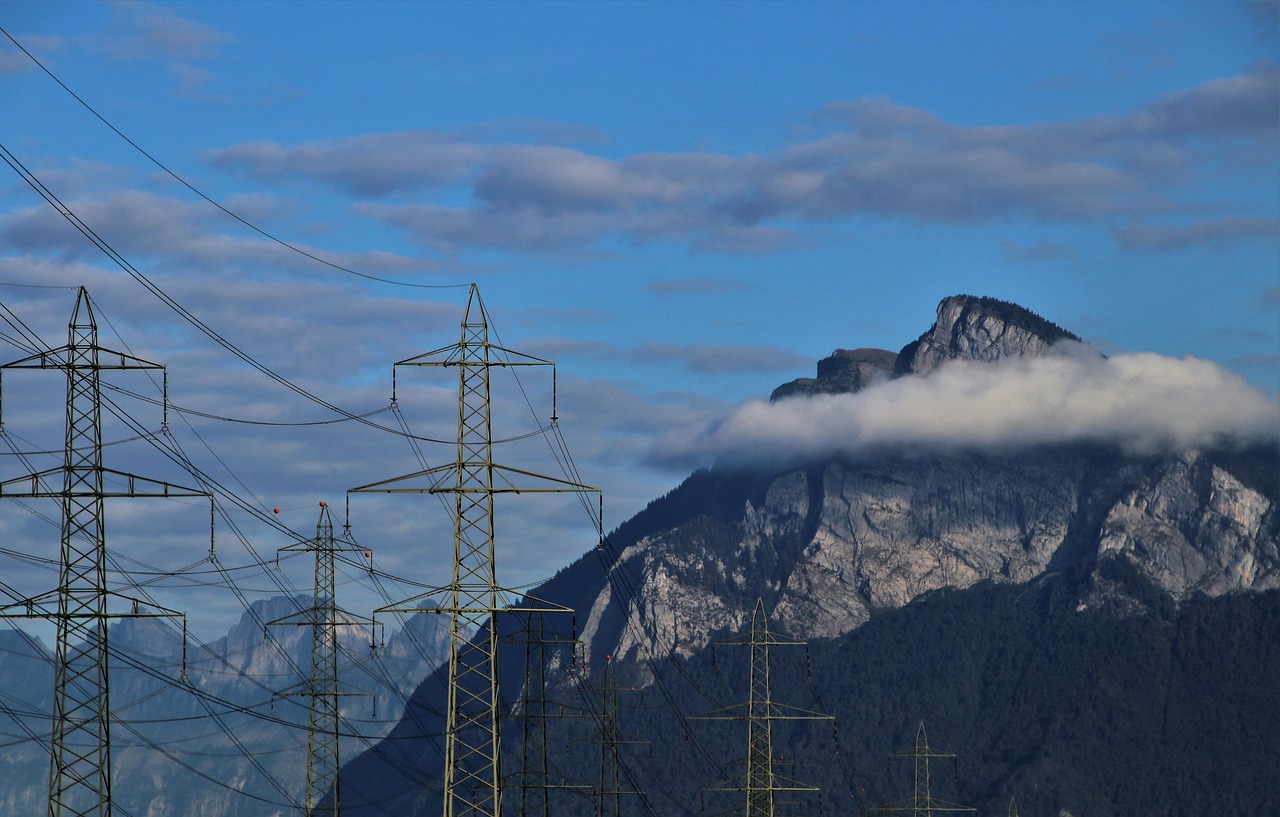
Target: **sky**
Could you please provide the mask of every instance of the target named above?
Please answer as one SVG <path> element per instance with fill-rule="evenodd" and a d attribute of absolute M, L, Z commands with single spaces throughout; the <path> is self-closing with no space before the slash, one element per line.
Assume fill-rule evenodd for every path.
<path fill-rule="evenodd" d="M 399 368 L 392 413 L 392 363 L 456 342 L 469 284 L 476 283 L 500 345 L 557 363 L 494 377 L 495 435 L 521 438 L 556 416 L 581 481 L 602 490 L 605 529 L 614 528 L 697 467 L 751 451 L 782 459 L 882 439 L 997 440 L 1001 428 L 1030 443 L 1057 434 L 1190 444 L 1225 430 L 1273 433 L 1280 382 L 1280 5 L 1272 2 L 422 3 L 398 2 L 77 3 L 8 1 L 0 6 L 0 146 L 138 274 L 121 269 L 8 166 L 0 183 L 0 303 L 50 346 L 61 346 L 79 285 L 89 289 L 106 346 L 166 365 L 172 444 L 261 515 L 230 507 L 214 528 L 216 552 L 253 599 L 280 589 L 255 563 L 316 528 L 318 501 L 328 501 L 383 570 L 427 586 L 448 581 L 450 516 L 433 498 L 352 494 L 348 489 L 452 460 L 448 443 L 410 444 L 396 429 L 447 442 L 455 432 L 456 381 L 436 370 Z M 900 348 L 931 327 L 939 300 L 959 292 L 1016 302 L 1077 334 L 1109 362 L 1071 356 L 1050 368 L 895 386 L 860 402 L 762 404 L 775 385 L 806 375 L 835 348 Z M 240 611 L 207 568 L 208 511 L 193 503 L 135 499 L 109 502 L 108 545 L 159 603 L 198 611 L 196 633 L 215 637 Z M 498 500 L 499 582 L 515 588 L 548 576 L 594 546 L 593 523 L 572 497 L 520 497 Z M 137 372 L 111 374 L 112 397 L 139 428 L 107 416 L 107 467 L 187 485 L 192 479 L 138 433 L 161 429 L 157 383 Z M 5 373 L 3 479 L 25 472 L 14 450 L 55 452 L 60 447 L 64 383 L 52 372 Z M 0 510 L 0 576 L 31 595 L 56 586 L 57 511 L 41 499 Z M 497 446 L 501 463 L 562 475 L 542 435 Z M 350 571 L 339 601 L 360 612 L 378 603 Z M 245 358 L 369 424 L 348 420 L 252 368 Z M 237 357 L 164 302 L 155 288 L 245 356 Z M 281 568 L 294 588 L 307 589 L 307 565 L 295 556 Z M 5 324 L 0 363 L 26 356 Z M 59 464 L 52 452 L 27 458 L 38 469 Z"/>

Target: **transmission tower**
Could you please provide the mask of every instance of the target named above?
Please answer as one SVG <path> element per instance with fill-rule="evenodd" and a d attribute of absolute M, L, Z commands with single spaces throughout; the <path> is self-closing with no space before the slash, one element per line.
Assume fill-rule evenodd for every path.
<path fill-rule="evenodd" d="M 623 689 L 616 682 L 616 669 L 610 656 L 606 656 L 604 668 L 601 674 L 599 691 L 601 704 L 599 720 L 599 741 L 600 751 L 595 817 L 621 817 L 621 796 L 625 794 L 634 795 L 640 792 L 623 789 L 621 777 L 622 769 L 621 749 L 623 745 L 646 743 L 647 741 L 623 740 L 619 725 L 617 693 Z"/>
<path fill-rule="evenodd" d="M 297 686 L 278 694 L 309 698 L 309 719 L 304 817 L 338 817 L 340 812 L 339 781 L 340 759 L 339 747 L 340 697 L 367 693 L 340 691 L 338 671 L 338 627 L 343 624 L 373 624 L 368 620 L 361 620 L 335 605 L 335 558 L 339 553 L 350 552 L 367 557 L 367 551 L 345 536 L 336 537 L 328 504 L 321 502 L 315 539 L 282 548 L 279 552 L 311 552 L 315 554 L 313 601 L 311 607 L 273 621 L 268 625 L 295 625 L 311 627 L 311 665 L 308 679 Z"/>
<path fill-rule="evenodd" d="M 560 711 L 554 714 L 549 710 L 547 692 L 548 644 L 569 645 L 571 654 L 576 656 L 577 640 L 557 635 L 548 636 L 544 627 L 543 612 L 533 612 L 526 617 L 526 626 L 520 637 L 524 644 L 525 654 L 523 691 L 520 697 L 521 747 L 518 781 L 520 791 L 518 817 L 550 817 L 550 793 L 551 789 L 590 788 L 585 786 L 551 785 L 548 763 L 548 722 L 552 719 L 565 719 L 586 716 L 565 714 L 561 704 Z"/>
<path fill-rule="evenodd" d="M 773 722 L 784 720 L 832 720 L 832 716 L 779 704 L 772 699 L 770 681 L 770 648 L 780 646 L 804 646 L 806 642 L 785 638 L 771 631 L 762 600 L 758 600 L 754 611 L 749 635 L 733 640 L 718 642 L 717 646 L 750 646 L 750 662 L 749 697 L 747 702 L 697 716 L 696 719 L 744 721 L 747 725 L 747 766 L 745 783 L 724 782 L 712 787 L 709 791 L 732 791 L 745 793 L 745 817 L 774 817 L 778 792 L 817 792 L 817 788 L 783 778 L 774 771 Z"/>
<path fill-rule="evenodd" d="M 110 717 L 108 673 L 108 619 L 126 617 L 180 617 L 184 614 L 162 608 L 144 612 L 141 601 L 108 590 L 103 507 L 107 497 L 205 497 L 210 499 L 210 526 L 214 515 L 211 494 L 104 468 L 102 448 L 102 372 L 108 370 L 163 370 L 163 366 L 99 346 L 97 324 L 87 291 L 81 286 L 69 325 L 67 345 L 0 366 L 0 371 L 11 369 L 58 369 L 67 376 L 64 463 L 58 468 L 0 482 L 0 496 L 20 498 L 57 498 L 62 510 L 59 586 L 54 591 L 0 608 L 0 617 L 52 619 L 56 623 L 55 680 L 48 814 L 52 817 L 108 816 L 112 815 Z M 128 613 L 110 612 L 110 600 L 128 602 Z M 107 489 L 108 477 L 125 487 Z"/>
<path fill-rule="evenodd" d="M 455 462 L 351 489 L 356 492 L 451 494 L 454 520 L 452 582 L 447 586 L 380 609 L 375 612 L 417 612 L 416 601 L 439 594 L 445 602 L 434 609 L 450 616 L 450 633 L 443 817 L 471 814 L 480 817 L 500 817 L 502 806 L 501 796 L 497 630 L 492 618 L 499 612 L 570 612 L 567 608 L 526 597 L 524 601 L 505 605 L 504 600 L 521 596 L 498 585 L 495 557 L 494 498 L 498 494 L 548 492 L 597 492 L 588 486 L 494 463 L 489 376 L 493 368 L 554 365 L 549 361 L 516 352 L 491 343 L 488 315 L 474 283 L 463 315 L 459 343 L 398 362 L 394 366 L 432 366 L 458 369 L 458 406 Z M 463 633 L 476 632 L 469 641 Z"/>
<path fill-rule="evenodd" d="M 878 807 L 878 811 L 894 814 L 909 812 L 913 817 L 948 812 L 976 812 L 975 808 L 963 806 L 936 799 L 932 796 L 930 762 L 935 759 L 946 758 L 955 759 L 955 754 L 939 753 L 930 749 L 924 723 L 920 722 L 915 743 L 911 749 L 895 753 L 892 757 L 907 758 L 913 759 L 914 771 L 914 793 L 911 799 L 883 805 Z"/>

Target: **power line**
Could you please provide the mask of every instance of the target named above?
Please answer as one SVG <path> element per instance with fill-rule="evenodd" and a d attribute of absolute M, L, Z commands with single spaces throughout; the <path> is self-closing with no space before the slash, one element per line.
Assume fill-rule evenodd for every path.
<path fill-rule="evenodd" d="M 274 235 L 251 223 L 201 191 L 157 159 L 121 131 L 68 86 L 6 30 L 0 27 L 0 31 L 38 67 L 82 106 L 101 122 L 133 148 L 184 187 L 245 227 L 277 244 L 330 268 L 375 282 L 413 288 L 430 289 L 461 288 L 468 284 L 420 284 L 379 277 L 353 270 L 320 257 Z"/>

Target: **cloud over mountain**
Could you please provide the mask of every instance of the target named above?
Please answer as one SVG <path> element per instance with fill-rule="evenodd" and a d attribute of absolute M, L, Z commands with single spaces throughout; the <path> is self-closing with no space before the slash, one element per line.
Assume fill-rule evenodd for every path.
<path fill-rule="evenodd" d="M 1131 451 L 1205 446 L 1228 440 L 1275 439 L 1280 433 L 1280 405 L 1232 372 L 1198 358 L 1175 359 L 1151 353 L 1120 354 L 1106 359 L 1079 345 L 1066 354 L 994 362 L 955 361 L 927 376 L 911 376 L 874 384 L 859 393 L 749 401 L 705 432 L 669 434 L 653 455 L 661 462 L 704 462 L 712 457 L 728 464 L 747 465 L 759 461 L 800 463 L 850 455 L 883 446 L 943 449 L 1006 449 L 1023 446 L 1091 441 L 1116 444 Z"/>

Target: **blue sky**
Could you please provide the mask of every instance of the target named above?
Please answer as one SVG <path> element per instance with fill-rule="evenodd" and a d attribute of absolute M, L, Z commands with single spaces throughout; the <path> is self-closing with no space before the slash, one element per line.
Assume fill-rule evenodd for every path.
<path fill-rule="evenodd" d="M 131 263 L 243 350 L 334 403 L 358 412 L 386 405 L 392 361 L 454 341 L 466 289 L 422 287 L 477 283 L 505 345 L 558 361 L 559 417 L 584 479 L 605 489 L 606 527 L 618 524 L 715 452 L 696 446 L 701 432 L 839 347 L 901 348 L 930 326 L 939 299 L 962 292 L 1019 302 L 1109 353 L 1201 358 L 1273 399 L 1280 389 L 1280 158 L 1277 4 L 1216 2 L 500 3 L 6 3 L 0 25 L 95 111 L 187 183 L 269 234 L 351 269 L 418 287 L 377 283 L 323 266 L 262 237 L 198 198 L 95 117 L 9 41 L 0 37 L 0 142 Z M 169 364 L 172 402 L 220 416 L 287 422 L 320 419 L 324 412 L 259 377 L 175 316 L 78 235 L 13 172 L 0 185 L 0 300 L 55 346 L 62 341 L 75 293 L 11 285 L 87 286 L 114 333 L 141 355 Z M 417 467 L 405 443 L 366 429 L 257 427 L 192 417 L 188 452 L 308 534 L 316 500 Z M 555 504 L 508 512 L 523 541 L 503 557 L 511 584 L 546 576 L 590 546 L 590 532 L 564 534 Z M 423 505 L 353 501 L 353 530 L 397 569 L 413 563 Z M 401 407 L 416 432 L 449 436 L 449 383 L 402 377 Z M 28 440 L 57 442 L 58 426 L 34 404 L 28 416 L 6 407 L 7 430 L 29 419 Z M 21 512 L 0 515 L 0 529 L 42 541 L 48 526 Z M 517 387 L 496 387 L 513 431 L 529 428 Z M 119 446 L 123 466 L 166 468 L 154 454 Z M 286 543 L 277 530 L 248 528 L 264 553 Z M 526 386 L 546 419 L 550 386 L 534 376 Z M 138 540 L 139 558 L 162 561 L 161 545 Z M 112 530 L 149 524 L 127 510 Z"/>

